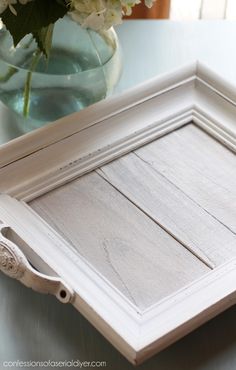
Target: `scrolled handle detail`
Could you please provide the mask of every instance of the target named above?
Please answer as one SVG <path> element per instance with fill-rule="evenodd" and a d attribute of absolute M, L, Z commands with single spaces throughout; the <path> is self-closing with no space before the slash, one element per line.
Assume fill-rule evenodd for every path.
<path fill-rule="evenodd" d="M 4 242 L 0 236 L 0 270 L 12 278 L 19 279 L 22 277 L 25 271 L 26 267 L 25 268 L 24 258 L 16 251 L 14 247 L 9 245 L 9 243 Z"/>
<path fill-rule="evenodd" d="M 6 275 L 19 281 L 26 286 L 38 292 L 42 293 L 55 295 L 62 303 L 71 303 L 74 298 L 74 293 L 70 287 L 58 277 L 52 277 L 41 273 L 36 270 L 31 266 L 26 257 L 17 245 L 10 240 L 6 236 L 7 232 L 10 228 L 8 225 L 0 224 L 0 270 Z"/>

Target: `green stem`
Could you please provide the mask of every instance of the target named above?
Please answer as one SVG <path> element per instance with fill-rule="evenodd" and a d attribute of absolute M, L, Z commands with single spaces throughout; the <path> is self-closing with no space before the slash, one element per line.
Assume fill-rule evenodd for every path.
<path fill-rule="evenodd" d="M 18 70 L 17 69 L 13 67 L 9 67 L 7 73 L 4 75 L 0 75 L 0 81 L 1 83 L 5 83 L 8 82 L 8 81 L 12 76 L 18 72 Z"/>
<path fill-rule="evenodd" d="M 41 51 L 38 49 L 34 54 L 30 68 L 27 74 L 27 76 L 24 89 L 24 97 L 23 116 L 28 118 L 30 106 L 30 95 L 31 91 L 32 75 L 37 65 L 41 55 Z"/>

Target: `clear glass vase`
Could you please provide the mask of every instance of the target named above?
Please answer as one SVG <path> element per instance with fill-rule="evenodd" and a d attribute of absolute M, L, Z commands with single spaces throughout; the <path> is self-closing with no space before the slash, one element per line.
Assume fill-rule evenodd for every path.
<path fill-rule="evenodd" d="M 33 38 L 29 34 L 14 48 L 10 34 L 3 27 L 0 31 L 0 100 L 18 115 L 17 119 L 18 129 L 22 132 L 26 132 L 79 110 L 106 97 L 112 90 L 119 80 L 121 69 L 121 54 L 116 32 L 112 29 L 99 33 L 83 28 L 67 16 L 56 23 L 54 33 L 52 46 L 49 61 L 41 54 L 37 54 L 37 46 Z"/>

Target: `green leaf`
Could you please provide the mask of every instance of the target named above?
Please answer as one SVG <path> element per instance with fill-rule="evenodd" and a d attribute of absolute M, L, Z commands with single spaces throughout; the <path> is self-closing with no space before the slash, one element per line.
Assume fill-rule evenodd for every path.
<path fill-rule="evenodd" d="M 37 43 L 39 48 L 45 55 L 48 59 L 49 56 L 52 43 L 52 39 L 53 35 L 54 24 L 50 24 L 49 26 L 41 28 L 40 30 L 36 31 L 33 32 L 33 35 Z"/>
<path fill-rule="evenodd" d="M 51 36 L 50 35 L 51 30 L 44 30 L 49 26 L 55 23 L 58 19 L 63 17 L 68 11 L 68 8 L 65 1 L 59 2 L 56 0 L 34 0 L 24 5 L 19 3 L 13 5 L 17 13 L 17 16 L 12 13 L 8 7 L 1 16 L 2 20 L 6 27 L 12 35 L 14 42 L 15 47 L 23 37 L 28 34 L 32 33 L 37 39 L 44 49 L 47 50 L 47 44 Z M 39 30 L 44 29 L 41 34 Z"/>

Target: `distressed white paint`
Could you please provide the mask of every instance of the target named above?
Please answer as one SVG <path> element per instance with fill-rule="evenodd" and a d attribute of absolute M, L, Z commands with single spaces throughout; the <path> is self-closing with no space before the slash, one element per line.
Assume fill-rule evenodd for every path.
<path fill-rule="evenodd" d="M 235 292 L 236 264 L 235 258 L 231 260 L 210 272 L 204 274 L 198 279 L 146 309 L 140 309 L 122 294 L 106 279 L 72 249 L 70 244 L 41 219 L 25 204 L 7 196 L 1 195 L 0 200 L 0 215 L 25 242 L 28 247 L 23 251 L 39 270 L 48 269 L 43 265 L 49 266 L 75 293 L 74 306 L 83 314 L 133 363 L 139 363 L 153 354 L 162 349 L 207 320 L 226 309 L 235 303 L 236 296 Z"/>
<path fill-rule="evenodd" d="M 236 259 L 229 260 L 180 289 L 146 309 L 137 307 L 72 248 L 71 244 L 35 213 L 24 201 L 29 201 L 92 170 L 150 142 L 192 121 L 226 146 L 229 150 L 236 151 L 235 119 L 236 111 L 236 89 L 206 68 L 198 64 L 193 64 L 164 77 L 158 78 L 117 98 L 96 105 L 97 114 L 92 106 L 84 112 L 76 114 L 37 132 L 26 139 L 32 138 L 31 144 L 23 148 L 26 157 L 6 166 L 6 163 L 23 154 L 17 143 L 12 144 L 14 155 L 10 158 L 10 144 L 5 148 L 6 158 L 1 161 L 3 166 L 0 170 L 0 218 L 15 231 L 24 242 L 22 250 L 36 268 L 45 273 L 53 271 L 75 292 L 74 306 L 81 312 L 133 363 L 139 363 L 235 303 Z M 84 127 L 79 129 L 77 121 L 84 118 Z"/>
<path fill-rule="evenodd" d="M 93 266 L 137 306 L 143 309 L 148 307 L 198 278 L 211 269 L 207 265 L 194 256 L 185 248 L 139 209 L 136 207 L 96 173 L 92 173 L 55 190 L 31 202 L 30 206 L 64 238 Z"/>
<path fill-rule="evenodd" d="M 34 268 L 29 262 L 26 256 L 22 251 L 21 247 L 25 248 L 24 242 L 9 226 L 2 223 L 0 223 L 0 271 L 12 278 L 20 281 L 24 285 L 29 288 L 31 288 L 40 293 L 55 295 L 62 303 L 72 302 L 74 297 L 73 291 L 58 277 L 52 277 L 41 273 Z"/>
<path fill-rule="evenodd" d="M 200 258 L 211 266 L 219 265 L 236 255 L 236 175 L 234 174 L 236 165 L 236 155 L 224 147 L 195 126 L 190 124 L 119 159 L 99 169 L 98 173 L 135 204 L 166 230 Z"/>

